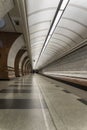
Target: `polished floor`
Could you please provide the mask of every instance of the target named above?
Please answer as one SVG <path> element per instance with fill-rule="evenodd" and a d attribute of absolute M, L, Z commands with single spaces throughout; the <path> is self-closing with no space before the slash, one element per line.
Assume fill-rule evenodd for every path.
<path fill-rule="evenodd" d="M 34 75 L 24 76 L 25 77 L 15 79 L 11 81 L 6 82 L 0 81 L 0 130 L 87 130 L 87 92 L 81 90 L 59 82 L 37 74 L 32 74 Z"/>

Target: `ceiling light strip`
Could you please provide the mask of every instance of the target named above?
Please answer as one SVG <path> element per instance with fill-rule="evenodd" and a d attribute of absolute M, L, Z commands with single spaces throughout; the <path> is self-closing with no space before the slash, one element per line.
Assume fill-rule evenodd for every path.
<path fill-rule="evenodd" d="M 50 39 L 52 36 L 54 31 L 60 20 L 62 15 L 66 8 L 70 0 L 60 0 L 59 4 L 58 5 L 57 10 L 54 17 L 51 25 L 48 33 L 46 39 L 42 48 L 39 56 L 37 61 L 35 65 L 37 65 L 38 61 L 39 61 L 40 57 L 46 48 L 48 44 Z"/>

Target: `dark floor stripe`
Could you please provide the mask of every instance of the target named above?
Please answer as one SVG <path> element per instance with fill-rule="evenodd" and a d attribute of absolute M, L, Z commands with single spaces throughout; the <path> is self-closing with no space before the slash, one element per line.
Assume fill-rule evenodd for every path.
<path fill-rule="evenodd" d="M 55 85 L 55 83 L 50 83 L 53 85 Z"/>
<path fill-rule="evenodd" d="M 86 105 L 87 105 L 87 100 L 81 99 L 77 99 L 77 100 Z"/>
<path fill-rule="evenodd" d="M 10 89 L 15 89 L 22 90 L 20 89 L 27 90 L 37 90 L 35 87 L 34 89 L 31 87 L 19 87 L 21 86 L 15 87 L 14 86 L 6 88 L 12 90 Z"/>
<path fill-rule="evenodd" d="M 72 93 L 66 90 L 61 90 L 64 91 L 66 93 Z"/>
<path fill-rule="evenodd" d="M 34 87 L 31 85 L 9 85 L 9 87 Z"/>
<path fill-rule="evenodd" d="M 32 82 L 20 81 L 16 82 L 13 83 L 27 83 L 32 84 Z"/>
<path fill-rule="evenodd" d="M 42 107 L 39 100 L 35 99 L 0 99 L 0 109 L 41 109 Z M 43 99 L 43 108 L 47 108 L 47 106 L 45 102 L 44 101 Z"/>
<path fill-rule="evenodd" d="M 2 89 L 4 90 L 0 90 L 0 93 L 35 93 L 33 92 L 38 93 L 38 92 L 36 89 L 35 91 L 33 90 L 21 89 Z"/>
<path fill-rule="evenodd" d="M 60 87 L 61 86 L 55 85 L 56 87 Z"/>

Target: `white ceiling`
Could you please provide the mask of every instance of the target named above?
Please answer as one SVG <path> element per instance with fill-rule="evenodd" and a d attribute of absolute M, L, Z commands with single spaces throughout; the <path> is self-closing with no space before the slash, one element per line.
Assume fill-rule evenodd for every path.
<path fill-rule="evenodd" d="M 40 54 L 40 52 L 44 43 L 46 37 L 52 21 L 59 2 L 59 0 L 37 0 L 39 1 L 31 0 L 26 0 L 27 4 L 27 9 L 28 23 L 29 27 L 30 37 L 31 48 L 32 58 L 34 62 L 33 63 L 33 68 L 35 67 L 37 60 Z"/>
<path fill-rule="evenodd" d="M 25 38 L 25 40 L 27 36 L 28 42 L 29 52 L 31 51 L 32 63 L 33 69 L 38 69 L 42 68 L 48 64 L 61 57 L 67 54 L 71 50 L 82 43 L 87 37 L 87 0 L 77 0 L 70 0 L 56 28 L 45 49 L 42 51 L 51 25 L 53 20 L 60 1 L 62 0 L 19 0 L 14 0 L 14 8 L 8 13 L 4 17 L 5 23 L 6 23 L 4 27 L 0 29 L 0 31 L 11 32 L 19 32 L 24 34 Z M 16 26 L 15 21 L 19 21 L 19 25 L 17 25 Z M 19 3 L 18 5 L 19 2 L 22 7 L 19 10 Z M 27 19 L 23 18 L 24 15 Z M 27 23 L 25 24 L 23 26 L 23 23 Z M 22 30 L 25 29 L 25 31 Z M 21 11 L 21 16 L 20 14 Z M 30 44 L 29 42 L 30 39 Z M 23 3 L 23 7 L 22 5 Z"/>
<path fill-rule="evenodd" d="M 87 0 L 70 0 L 70 1 L 61 18 L 50 40 L 48 44 L 45 49 L 45 50 L 41 55 L 41 51 L 45 41 L 50 27 L 56 11 L 57 7 L 59 3 L 59 0 L 37 0 L 39 1 L 33 0 L 26 0 L 27 10 L 27 15 L 29 28 L 30 36 L 31 51 L 32 55 L 32 60 L 36 60 L 33 63 L 33 68 L 35 69 L 39 69 L 41 68 L 64 55 L 65 54 L 73 48 L 78 45 L 87 38 Z"/>

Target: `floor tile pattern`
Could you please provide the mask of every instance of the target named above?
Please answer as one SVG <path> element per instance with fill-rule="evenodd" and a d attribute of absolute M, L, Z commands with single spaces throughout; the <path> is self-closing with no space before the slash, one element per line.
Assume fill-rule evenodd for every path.
<path fill-rule="evenodd" d="M 73 90 L 72 92 L 68 89 L 67 91 L 67 86 L 64 84 L 48 78 L 46 77 L 41 76 L 37 74 L 32 74 L 34 75 L 23 76 L 25 77 L 15 79 L 11 81 L 8 81 L 8 85 L 7 82 L 1 86 L 0 93 L 0 130 L 87 130 L 87 104 L 86 100 L 83 99 L 77 95 L 76 96 Z"/>

